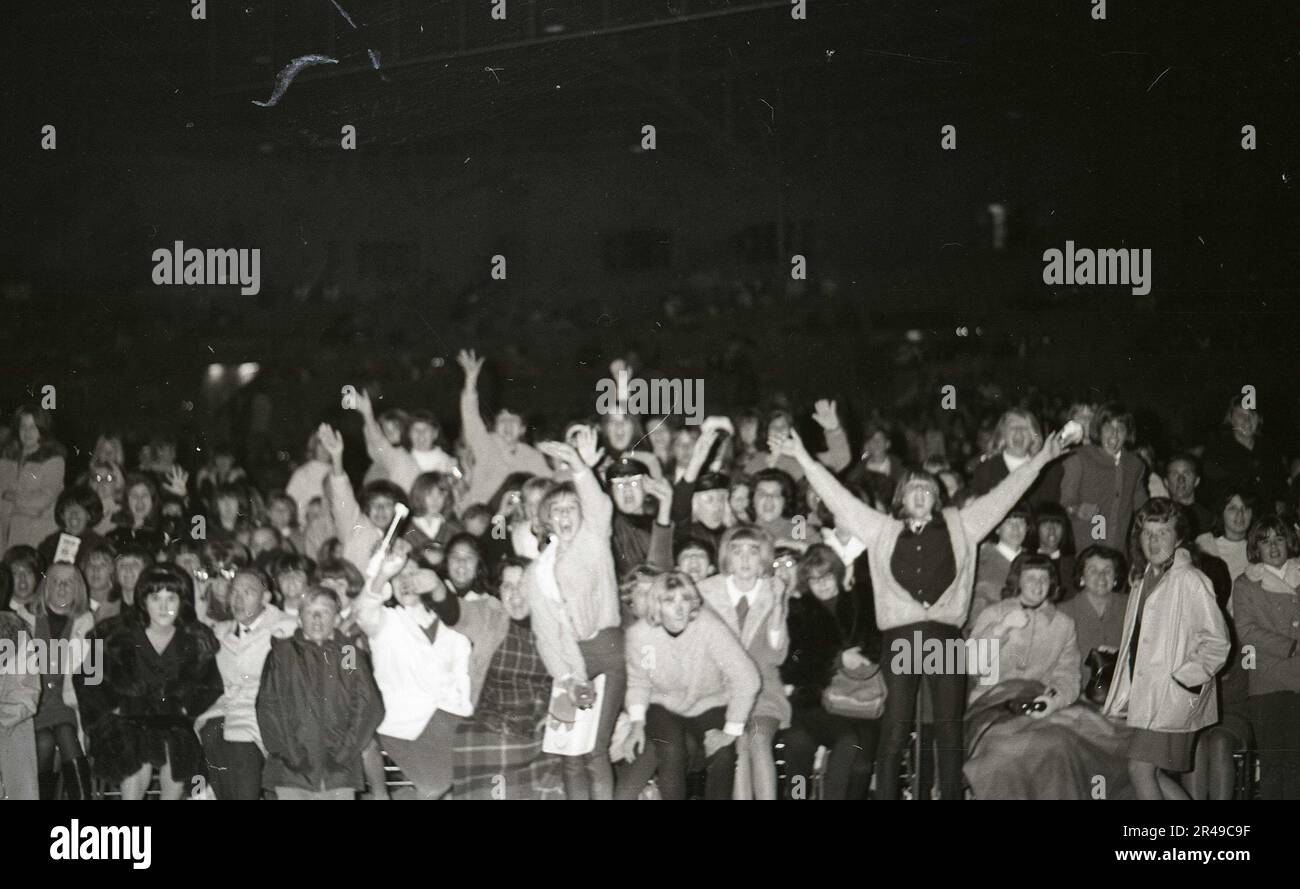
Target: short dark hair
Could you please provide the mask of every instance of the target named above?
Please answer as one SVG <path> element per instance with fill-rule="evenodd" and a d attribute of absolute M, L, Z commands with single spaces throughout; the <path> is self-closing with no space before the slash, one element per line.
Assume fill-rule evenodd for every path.
<path fill-rule="evenodd" d="M 798 508 L 796 485 L 790 474 L 783 470 L 773 467 L 761 469 L 751 478 L 751 500 L 757 490 L 758 484 L 766 482 L 775 482 L 780 485 L 784 500 L 783 509 L 783 516 L 788 517 L 792 516 Z"/>
<path fill-rule="evenodd" d="M 839 589 L 843 590 L 846 573 L 846 567 L 838 555 L 827 545 L 818 543 L 808 547 L 798 562 L 797 571 L 797 590 L 810 594 L 809 582 L 811 573 L 819 570 L 823 573 L 830 573 L 834 578 Z"/>
<path fill-rule="evenodd" d="M 1049 580 L 1049 589 L 1046 601 L 1053 603 L 1058 602 L 1062 596 L 1063 589 L 1056 561 L 1051 559 L 1049 555 L 1025 551 L 1018 555 L 1012 562 L 1002 592 L 1002 599 L 1018 596 L 1020 579 L 1023 573 L 1030 570 L 1042 570 L 1048 573 Z"/>
<path fill-rule="evenodd" d="M 1212 531 L 1216 535 L 1222 535 L 1225 531 L 1223 512 L 1234 497 L 1240 497 L 1245 507 L 1252 512 L 1252 516 L 1259 511 L 1259 499 L 1256 492 L 1252 488 L 1245 486 L 1234 486 L 1224 489 L 1221 495 L 1216 501 L 1216 506 Z"/>
<path fill-rule="evenodd" d="M 373 500 L 378 497 L 386 497 L 392 500 L 395 504 L 399 503 L 405 506 L 410 506 L 405 493 L 397 484 L 385 479 L 378 479 L 367 483 L 362 489 L 360 500 L 360 506 L 363 513 L 368 513 Z"/>
<path fill-rule="evenodd" d="M 674 560 L 680 558 L 681 554 L 689 549 L 698 549 L 703 551 L 709 559 L 710 563 L 716 566 L 717 562 L 717 548 L 710 540 L 697 536 L 689 536 L 676 547 L 674 554 Z"/>
<path fill-rule="evenodd" d="M 88 518 L 88 528 L 92 529 L 103 520 L 103 504 L 96 492 L 87 485 L 81 484 L 63 490 L 56 501 L 55 512 L 55 520 L 60 530 L 64 530 L 63 515 L 65 509 L 74 503 L 86 511 Z"/>
<path fill-rule="evenodd" d="M 342 609 L 341 601 L 335 591 L 331 588 L 318 585 L 311 585 L 305 591 L 301 600 L 303 608 L 318 599 L 326 599 L 331 602 L 336 612 L 340 612 Z"/>
<path fill-rule="evenodd" d="M 441 432 L 441 423 L 431 411 L 424 409 L 416 409 L 409 412 L 407 424 L 407 429 L 409 434 L 409 427 L 417 422 L 424 423 L 432 427 L 434 432 L 436 441 Z"/>
<path fill-rule="evenodd" d="M 352 563 L 342 559 L 322 563 L 319 567 L 317 574 L 317 583 L 329 579 L 342 579 L 347 585 L 347 594 L 349 598 L 355 598 L 362 591 L 365 582 L 364 577 L 358 569 Z"/>
<path fill-rule="evenodd" d="M 46 566 L 44 559 L 35 548 L 25 545 L 15 545 L 8 548 L 3 557 L 3 563 L 9 566 L 20 564 L 28 568 L 38 583 L 43 578 Z"/>
<path fill-rule="evenodd" d="M 1084 585 L 1084 576 L 1087 562 L 1091 559 L 1098 558 L 1110 561 L 1114 567 L 1115 577 L 1112 592 L 1120 592 L 1127 586 L 1127 563 L 1122 553 L 1115 549 L 1102 544 L 1094 544 L 1085 548 L 1077 557 L 1074 564 L 1073 582 L 1076 589 L 1082 589 Z"/>

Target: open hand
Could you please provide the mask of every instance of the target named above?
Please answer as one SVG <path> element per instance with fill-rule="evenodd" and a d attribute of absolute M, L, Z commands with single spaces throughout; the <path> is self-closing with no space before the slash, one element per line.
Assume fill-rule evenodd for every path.
<path fill-rule="evenodd" d="M 829 432 L 839 430 L 840 424 L 835 400 L 822 399 L 816 402 L 813 418 L 825 431 Z"/>

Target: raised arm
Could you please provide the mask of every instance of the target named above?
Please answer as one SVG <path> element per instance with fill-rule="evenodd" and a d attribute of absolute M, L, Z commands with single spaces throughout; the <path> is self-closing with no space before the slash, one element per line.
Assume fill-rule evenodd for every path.
<path fill-rule="evenodd" d="M 392 477 L 392 463 L 395 456 L 395 450 L 384 434 L 381 426 L 374 415 L 373 405 L 367 391 L 363 391 L 356 396 L 355 403 L 357 412 L 361 415 L 363 422 L 363 432 L 368 455 L 373 462 L 379 464 L 388 476 Z"/>
<path fill-rule="evenodd" d="M 847 437 L 839 418 L 835 401 L 823 399 L 816 402 L 813 418 L 822 428 L 827 444 L 827 450 L 816 455 L 817 459 L 835 474 L 849 465 L 852 459 Z"/>
<path fill-rule="evenodd" d="M 457 359 L 465 374 L 465 380 L 460 399 L 460 406 L 462 433 L 471 451 L 479 461 L 482 455 L 491 445 L 491 435 L 481 416 L 477 383 L 484 361 L 472 350 L 461 350 Z"/>
<path fill-rule="evenodd" d="M 769 440 L 769 449 L 792 457 L 797 460 L 811 485 L 836 518 L 837 524 L 870 547 L 888 524 L 887 517 L 858 499 L 841 484 L 828 469 L 810 455 L 795 431 L 791 429 L 782 440 L 774 436 Z"/>
<path fill-rule="evenodd" d="M 584 426 L 573 431 L 576 447 L 563 442 L 540 442 L 537 447 L 543 454 L 560 462 L 569 469 L 581 505 L 584 526 L 589 523 L 601 538 L 609 536 L 613 513 L 613 503 L 601 487 L 590 467 L 595 461 L 598 452 L 596 431 L 590 427 Z"/>
<path fill-rule="evenodd" d="M 336 532 L 341 535 L 347 535 L 357 526 L 360 515 L 360 510 L 343 465 L 344 442 L 341 435 L 326 423 L 322 423 L 318 430 L 318 435 L 331 460 L 331 470 L 327 480 L 327 488 Z"/>
<path fill-rule="evenodd" d="M 993 531 L 1011 509 L 1029 489 L 1044 467 L 1062 454 L 1063 450 L 1059 433 L 1054 432 L 1048 437 L 1040 451 L 1030 460 L 1009 475 L 987 494 L 975 499 L 960 510 L 961 521 L 969 539 L 977 543 Z"/>

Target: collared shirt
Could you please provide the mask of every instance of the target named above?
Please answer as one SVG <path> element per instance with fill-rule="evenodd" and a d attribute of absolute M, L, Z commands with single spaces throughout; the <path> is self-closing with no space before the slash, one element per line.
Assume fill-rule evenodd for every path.
<path fill-rule="evenodd" d="M 750 597 L 757 592 L 761 581 L 756 580 L 754 586 L 747 592 L 742 592 L 735 583 L 734 578 L 731 574 L 726 577 L 726 586 L 729 598 L 733 609 L 737 607 L 741 599 L 749 600 L 751 607 L 753 603 Z"/>

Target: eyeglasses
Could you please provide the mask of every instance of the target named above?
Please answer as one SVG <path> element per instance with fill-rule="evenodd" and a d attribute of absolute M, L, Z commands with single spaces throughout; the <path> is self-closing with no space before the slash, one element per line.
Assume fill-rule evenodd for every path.
<path fill-rule="evenodd" d="M 774 559 L 773 566 L 774 569 L 782 569 L 780 568 L 792 569 L 797 566 L 797 561 L 792 557 Z"/>

